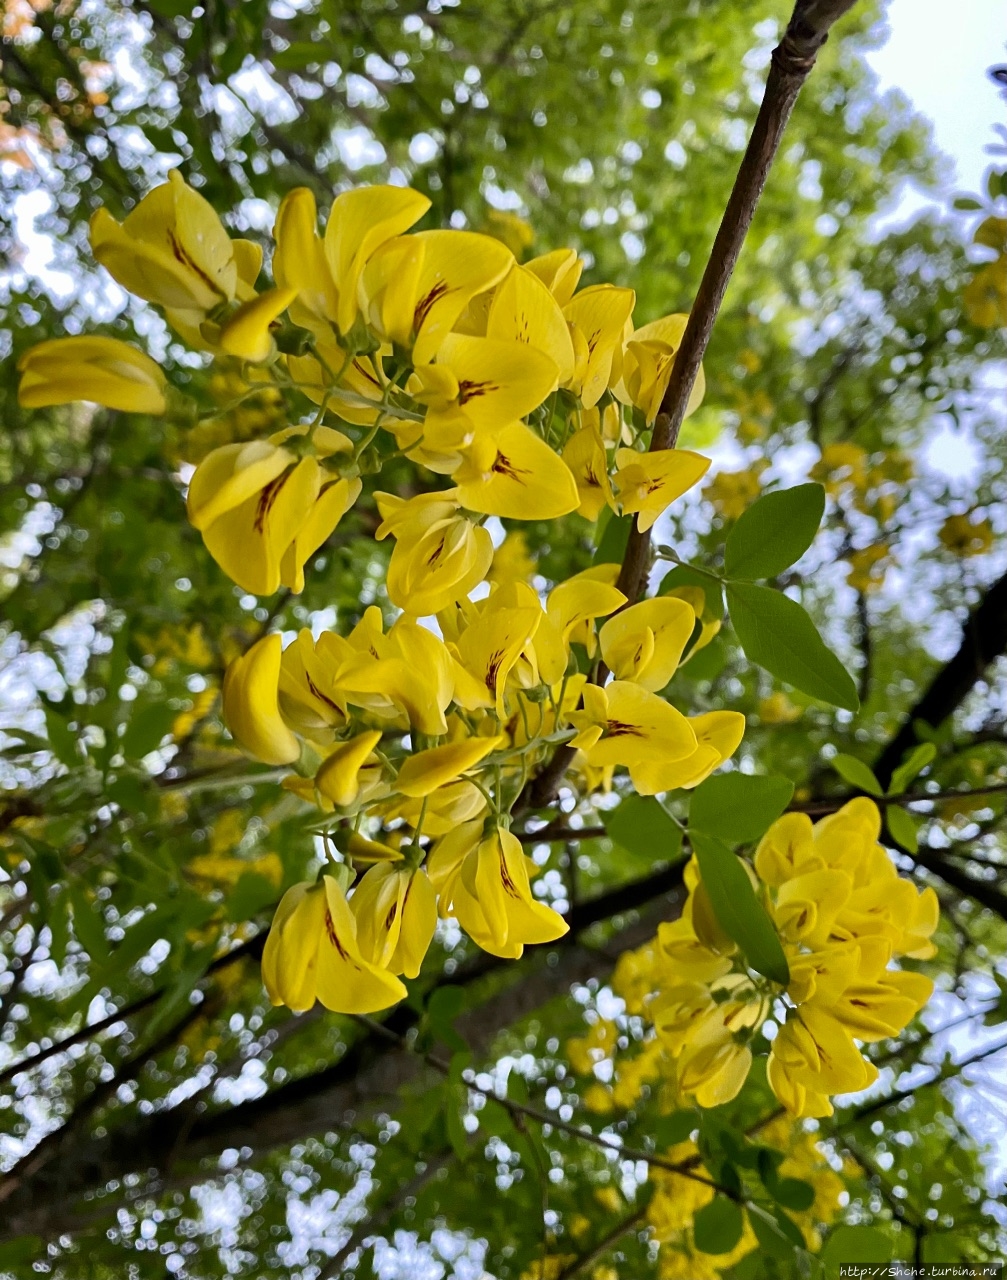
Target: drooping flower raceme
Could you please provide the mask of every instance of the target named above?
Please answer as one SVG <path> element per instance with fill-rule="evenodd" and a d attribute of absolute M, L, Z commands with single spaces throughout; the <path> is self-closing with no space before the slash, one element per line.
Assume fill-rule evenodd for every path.
<path fill-rule="evenodd" d="M 298 803 L 328 851 L 320 880 L 290 887 L 278 910 L 262 964 L 270 997 L 300 1010 L 318 1000 L 343 1012 L 368 1012 L 394 1002 L 421 967 L 439 915 L 453 915 L 478 945 L 503 958 L 561 938 L 568 925 L 549 903 L 511 817 L 525 809 L 530 783 L 559 748 L 568 751 L 570 786 L 586 806 L 594 793 L 628 785 L 645 795 L 695 786 L 738 748 L 745 721 L 727 709 L 688 718 L 667 700 L 668 682 L 720 626 L 699 588 L 687 587 L 635 604 L 616 585 L 617 565 L 597 564 L 541 592 L 535 562 L 493 551 L 497 521 L 520 522 L 504 544 L 567 515 L 598 524 L 633 514 L 644 531 L 707 470 L 708 460 L 687 450 L 649 451 L 650 434 L 688 318 L 679 314 L 636 326 L 634 291 L 598 282 L 579 289 L 583 262 L 566 248 L 518 264 L 508 246 L 486 234 L 421 226 L 431 202 L 408 187 L 364 186 L 336 195 L 322 227 L 312 192 L 292 190 L 278 207 L 268 281 L 258 245 L 231 235 L 205 198 L 174 172 L 119 223 L 101 209 L 90 224 L 94 256 L 121 286 L 162 311 L 175 336 L 210 362 L 229 397 L 209 419 L 214 447 L 193 452 L 186 511 L 211 557 L 244 593 L 301 592 L 316 556 L 350 530 L 373 532 L 375 569 L 394 618 L 372 604 L 348 629 L 262 637 L 230 665 L 223 686 L 223 717 L 243 753 L 280 771 L 288 805 Z M 21 358 L 21 402 L 38 408 L 83 399 L 119 411 L 194 417 L 155 360 L 114 337 L 71 337 L 41 344 Z M 716 1044 L 703 1071 L 733 1081 L 744 1062 Z M 259 427 L 227 435 L 226 426 L 269 396 Z"/>

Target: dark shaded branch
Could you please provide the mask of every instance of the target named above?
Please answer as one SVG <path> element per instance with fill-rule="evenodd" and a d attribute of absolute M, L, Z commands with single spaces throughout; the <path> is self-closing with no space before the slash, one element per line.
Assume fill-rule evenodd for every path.
<path fill-rule="evenodd" d="M 80 1139 L 61 1161 L 49 1163 L 10 1194 L 0 1239 L 25 1234 L 51 1235 L 76 1229 L 74 1201 L 136 1170 L 163 1172 L 216 1157 L 223 1149 L 248 1147 L 258 1154 L 361 1119 L 405 1086 L 421 1079 L 426 1068 L 416 1055 L 399 1049 L 389 1038 L 406 1036 L 418 1022 L 417 1012 L 402 1004 L 387 1017 L 382 1035 L 364 1035 L 339 1061 L 312 1075 L 292 1081 L 255 1100 L 195 1118 L 183 1142 L 179 1142 L 180 1107 L 110 1125 L 107 1133 Z M 477 1055 L 487 1051 L 496 1035 L 576 984 L 608 974 L 618 952 L 647 942 L 662 919 L 673 918 L 681 908 L 681 863 L 579 904 L 569 918 L 574 935 L 601 921 L 650 903 L 651 907 L 610 941 L 611 956 L 583 943 L 536 949 L 521 962 L 504 962 L 483 954 L 441 981 L 463 986 L 505 964 L 516 980 L 459 1018 L 456 1026 Z"/>
<path fill-rule="evenodd" d="M 965 624 L 959 649 L 937 674 L 927 689 L 912 708 L 895 736 L 884 749 L 872 767 L 885 786 L 906 752 L 916 744 L 915 722 L 920 721 L 934 728 L 939 727 L 962 703 L 993 662 L 1007 651 L 1007 573 L 992 585 Z"/>
<path fill-rule="evenodd" d="M 1007 921 L 1007 894 L 998 888 L 995 881 L 977 878 L 958 864 L 949 861 L 945 854 L 953 854 L 953 850 L 938 850 L 922 846 L 917 853 L 912 855 L 914 862 L 960 892 Z"/>

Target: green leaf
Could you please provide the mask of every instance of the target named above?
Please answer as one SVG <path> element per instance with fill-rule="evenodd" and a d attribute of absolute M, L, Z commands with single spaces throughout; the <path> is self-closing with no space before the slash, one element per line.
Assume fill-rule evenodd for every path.
<path fill-rule="evenodd" d="M 710 777 L 695 789 L 691 800 L 689 820 L 691 827 L 731 843 L 745 843 L 759 839 L 786 808 L 792 798 L 794 786 L 787 778 L 746 775 L 735 771 Z"/>
<path fill-rule="evenodd" d="M 69 728 L 66 718 L 51 704 L 45 704 L 44 711 L 48 741 L 54 754 L 60 762 L 71 769 L 81 764 L 82 756 L 77 733 Z"/>
<path fill-rule="evenodd" d="M 801 606 L 780 592 L 750 583 L 729 583 L 727 589 L 729 612 L 739 641 L 747 657 L 781 680 L 814 697 L 853 712 L 859 708 L 859 700 L 854 681 L 837 657 L 826 647 L 809 616 Z"/>
<path fill-rule="evenodd" d="M 276 886 L 265 876 L 258 872 L 250 870 L 241 874 L 227 898 L 226 909 L 229 920 L 237 922 L 249 920 L 265 908 L 276 904 L 278 895 Z"/>
<path fill-rule="evenodd" d="M 39 1236 L 21 1236 L 0 1244 L 0 1266 L 6 1270 L 12 1270 L 16 1266 L 32 1263 L 44 1255 L 45 1249 L 44 1243 Z"/>
<path fill-rule="evenodd" d="M 741 949 L 752 968 L 782 985 L 787 985 L 790 977 L 788 964 L 777 933 L 765 910 L 757 898 L 746 870 L 738 857 L 719 840 L 690 828 L 690 839 L 699 864 L 700 873 L 719 923 Z"/>
<path fill-rule="evenodd" d="M 462 1053 L 468 1050 L 468 1045 L 455 1029 L 454 1022 L 460 1013 L 464 1003 L 464 992 L 460 986 L 446 985 L 437 988 L 432 992 L 427 1002 L 426 1011 L 427 1024 L 435 1041 L 441 1043 L 456 1053 Z"/>
<path fill-rule="evenodd" d="M 959 196 L 953 202 L 953 206 L 956 210 L 963 211 L 977 211 L 983 209 L 984 205 L 978 200 L 970 196 Z"/>
<path fill-rule="evenodd" d="M 933 761 L 937 754 L 937 746 L 931 742 L 923 742 L 916 746 L 899 766 L 893 772 L 888 792 L 889 795 L 897 795 L 906 791 L 909 785 L 918 775 L 926 767 Z"/>
<path fill-rule="evenodd" d="M 730 1252 L 739 1242 L 744 1226 L 744 1216 L 740 1205 L 725 1196 L 718 1195 L 696 1213 L 693 1223 L 694 1243 L 699 1251 L 709 1254 L 722 1254 Z"/>
<path fill-rule="evenodd" d="M 695 1110 L 678 1110 L 667 1116 L 659 1116 L 649 1127 L 649 1134 L 658 1149 L 670 1147 L 687 1140 L 699 1126 L 700 1119 Z"/>
<path fill-rule="evenodd" d="M 613 563 L 621 563 L 625 553 L 634 517 L 630 516 L 610 517 L 603 530 L 592 561 L 594 565 Z"/>
<path fill-rule="evenodd" d="M 898 845 L 913 854 L 917 853 L 919 846 L 916 825 L 911 815 L 898 805 L 893 804 L 886 807 L 886 822 L 889 833 Z"/>
<path fill-rule="evenodd" d="M 850 1263 L 874 1265 L 888 1262 L 892 1259 L 893 1249 L 892 1243 L 885 1234 L 871 1225 L 844 1225 L 834 1227 L 825 1243 L 820 1256 L 823 1263 L 830 1267 L 837 1267 L 844 1263 Z"/>
<path fill-rule="evenodd" d="M 781 1210 L 769 1211 L 753 1205 L 749 1211 L 749 1220 L 761 1247 L 770 1256 L 782 1259 L 792 1259 L 794 1247 L 804 1249 L 805 1243 L 802 1234 L 793 1221 Z"/>
<path fill-rule="evenodd" d="M 841 777 L 852 786 L 863 792 L 879 797 L 884 796 L 884 790 L 873 772 L 867 764 L 856 757 L 843 753 L 839 753 L 831 759 L 830 764 Z"/>
<path fill-rule="evenodd" d="M 470 1153 L 468 1135 L 461 1116 L 468 1110 L 468 1095 L 467 1088 L 461 1075 L 471 1062 L 471 1055 L 467 1050 L 454 1053 L 451 1059 L 448 1076 L 445 1084 L 446 1094 L 446 1125 L 449 1141 L 458 1159 L 464 1163 Z"/>
<path fill-rule="evenodd" d="M 74 933 L 78 941 L 92 959 L 99 959 L 108 952 L 108 945 L 105 937 L 103 916 L 97 903 L 92 903 L 88 896 L 84 885 L 78 881 L 69 885 L 69 897 L 72 908 Z"/>
<path fill-rule="evenodd" d="M 626 851 L 650 862 L 674 860 L 680 853 L 683 839 L 681 829 L 656 799 L 633 795 L 624 800 L 617 808 L 604 815 L 606 831 L 611 838 Z"/>
<path fill-rule="evenodd" d="M 169 705 L 162 702 L 150 704 L 136 710 L 131 717 L 123 733 L 121 741 L 121 750 L 127 759 L 139 760 L 157 747 L 169 731 L 178 713 Z"/>
<path fill-rule="evenodd" d="M 748 580 L 776 577 L 800 558 L 812 543 L 820 525 L 825 506 L 825 489 L 817 483 L 807 483 L 785 490 L 769 493 L 760 498 L 739 517 L 727 536 L 724 559 L 726 578 Z"/>

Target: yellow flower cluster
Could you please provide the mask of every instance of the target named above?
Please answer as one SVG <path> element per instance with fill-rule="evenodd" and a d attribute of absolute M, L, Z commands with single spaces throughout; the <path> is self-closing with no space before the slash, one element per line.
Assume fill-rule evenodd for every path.
<path fill-rule="evenodd" d="M 710 1108 L 736 1098 L 752 1066 L 752 1038 L 771 1018 L 776 1027 L 768 1062 L 768 1080 L 779 1101 L 796 1117 L 832 1115 L 830 1096 L 866 1089 L 878 1075 L 858 1046 L 899 1034 L 929 999 L 933 983 L 923 975 L 891 966 L 896 957 L 927 958 L 936 952 L 930 938 L 938 922 L 938 901 L 932 889 L 919 890 L 899 875 L 887 851 L 879 842 L 881 818 L 874 801 L 859 797 L 814 825 L 804 813 L 784 814 L 762 838 L 749 871 L 780 934 L 791 976 L 785 989 L 754 972 L 718 922 L 693 858 L 684 871 L 689 894 L 680 919 L 661 926 L 654 943 L 621 958 L 613 984 L 632 1014 L 642 1015 L 657 1034 L 625 1070 L 620 1061 L 614 1090 L 604 1090 L 614 1104 L 621 1080 L 638 1077 L 642 1068 L 655 1079 L 655 1045 L 664 1052 L 663 1075 L 672 1082 L 677 1098 Z M 570 1045 L 574 1067 L 589 1068 L 609 1055 L 615 1034 L 600 1024 L 585 1041 Z"/>
<path fill-rule="evenodd" d="M 625 767 L 642 793 L 698 784 L 736 748 L 744 729 L 743 716 L 723 710 L 688 719 L 653 691 L 667 685 L 693 635 L 702 603 L 668 596 L 630 606 L 613 584 L 617 566 L 603 566 L 575 576 L 554 589 L 543 604 L 530 585 L 514 581 L 496 586 L 485 600 L 446 604 L 437 614 L 440 636 L 404 613 L 385 632 L 379 610 L 372 605 L 348 637 L 305 630 L 284 650 L 279 635 L 267 636 L 229 667 L 223 690 L 224 716 L 238 744 L 262 763 L 299 766 L 284 785 L 328 815 L 319 829 L 333 832 L 351 863 L 371 864 L 340 917 L 353 936 L 345 940 L 321 890 L 292 889 L 290 924 L 282 906 L 272 935 L 282 954 L 276 966 L 272 947 L 264 971 L 272 994 L 295 1009 L 317 997 L 331 1007 L 362 1012 L 361 1003 L 400 992 L 400 984 L 377 989 L 368 965 L 415 977 L 433 935 L 436 913 L 453 915 L 476 943 L 496 955 L 517 959 L 527 944 L 551 941 L 567 932 L 564 920 L 532 894 L 530 878 L 537 870 L 509 828 L 509 813 L 536 766 L 561 742 L 579 749 L 575 765 L 588 790 L 610 784 L 616 768 Z M 332 953 L 351 956 L 353 970 L 368 977 L 365 995 L 346 974 L 301 990 L 285 976 L 333 970 Z M 606 663 L 616 678 L 603 688 L 590 684 L 572 659 L 573 644 Z M 290 935 L 322 949 L 329 967 L 307 963 Z M 341 901 L 345 886 L 328 879 L 325 893 Z M 370 840 L 360 832 L 364 819 L 386 835 Z M 326 929 L 312 927 L 307 912 L 322 912 Z"/>
<path fill-rule="evenodd" d="M 170 326 L 190 347 L 216 356 L 236 385 L 235 403 L 277 389 L 318 407 L 308 420 L 258 439 L 219 445 L 201 460 L 190 485 L 189 515 L 215 559 L 234 581 L 254 595 L 303 587 L 303 567 L 359 497 L 362 475 L 378 471 L 386 458 L 403 455 L 454 483 L 386 516 L 384 530 L 410 542 L 418 535 L 451 560 L 433 604 L 406 571 L 396 574 L 392 601 L 416 616 L 439 611 L 444 591 L 457 601 L 486 578 L 491 543 L 481 526 L 487 516 L 544 521 L 577 511 L 594 521 L 605 506 L 637 515 L 642 530 L 705 472 L 709 460 L 685 450 L 646 451 L 641 434 L 656 416 L 687 319 L 676 314 L 634 329 L 634 291 L 601 284 L 575 292 L 583 265 L 573 250 L 558 250 L 519 266 L 508 246 L 492 236 L 461 230 L 408 231 L 430 208 L 427 198 L 407 188 L 370 185 L 337 196 L 321 236 L 312 192 L 297 188 L 282 201 L 275 223 L 274 286 L 257 292 L 263 252 L 250 241 L 230 237 L 207 201 L 174 171 L 119 224 L 103 209 L 91 221 L 94 255 L 126 290 L 161 307 Z M 105 336 L 56 339 L 31 349 L 22 359 L 21 402 L 37 407 L 86 398 L 111 408 L 158 414 L 168 409 L 167 379 L 154 361 L 126 343 Z M 327 414 L 355 430 L 350 436 L 322 423 Z M 703 398 L 700 376 L 690 410 Z"/>
<path fill-rule="evenodd" d="M 304 589 L 305 568 L 388 461 L 407 458 L 424 487 L 401 493 L 367 489 L 380 513 L 374 538 L 391 546 L 384 591 L 400 614 L 388 630 L 373 606 L 348 635 L 302 632 L 287 648 L 272 634 L 230 664 L 223 687 L 224 719 L 241 749 L 264 764 L 296 767 L 283 785 L 317 809 L 331 859 L 322 877 L 289 890 L 278 909 L 262 964 L 271 998 L 300 1010 L 318 999 L 337 1011 L 366 1012 L 388 1006 L 405 993 L 399 975 L 416 976 L 440 915 L 452 914 L 481 947 L 506 958 L 565 933 L 565 921 L 531 892 L 533 865 L 510 829 L 510 811 L 536 768 L 562 743 L 575 749 L 574 774 L 585 794 L 607 787 L 622 768 L 642 795 L 696 785 L 738 748 L 744 717 L 720 711 L 688 719 L 660 696 L 676 668 L 719 627 L 695 587 L 632 605 L 615 586 L 616 566 L 605 565 L 559 583 L 544 602 L 527 580 L 532 563 L 518 540 L 496 558 L 487 517 L 524 521 L 634 513 L 642 531 L 708 470 L 708 459 L 686 450 L 646 448 L 688 319 L 676 314 L 635 328 L 633 290 L 602 284 L 577 290 L 583 265 L 573 250 L 558 250 L 520 265 L 501 239 L 464 230 L 412 230 L 430 208 L 428 198 L 408 188 L 370 185 L 338 194 L 320 231 L 314 196 L 305 188 L 288 193 L 276 213 L 271 286 L 261 287 L 262 250 L 229 234 L 208 202 L 175 171 L 120 223 L 101 209 L 90 223 L 94 256 L 125 289 L 159 308 L 179 339 L 212 358 L 216 411 L 195 432 L 186 511 L 213 558 L 234 582 L 253 595 Z M 115 409 L 185 416 L 180 397 L 151 358 L 115 338 L 74 337 L 36 346 L 21 361 L 23 403 L 42 407 L 86 398 Z M 242 404 L 262 427 L 219 442 L 215 430 Z M 703 398 L 701 375 L 688 410 Z"/>

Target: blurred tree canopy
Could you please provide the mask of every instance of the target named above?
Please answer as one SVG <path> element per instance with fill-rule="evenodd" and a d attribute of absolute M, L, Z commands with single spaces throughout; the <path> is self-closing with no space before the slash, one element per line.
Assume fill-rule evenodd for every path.
<path fill-rule="evenodd" d="M 870 1045 L 880 1082 L 819 1121 L 786 1120 L 758 1069 L 736 1101 L 702 1112 L 669 1100 L 631 993 L 632 953 L 682 909 L 681 791 L 657 814 L 617 788 L 596 811 L 578 813 L 581 837 L 531 843 L 541 896 L 570 920 L 568 937 L 501 964 L 445 924 L 407 1000 L 380 1021 L 270 1007 L 258 960 L 280 894 L 320 865 L 303 805 L 239 752 L 222 725 L 219 693 L 225 665 L 266 633 L 357 621 L 371 602 L 389 611 L 371 489 L 314 559 L 304 592 L 257 599 L 226 581 L 183 516 L 190 469 L 214 447 L 285 425 L 268 394 L 232 410 L 226 372 L 182 350 L 154 310 L 126 296 L 92 260 L 86 223 L 100 205 L 119 218 L 176 166 L 241 236 L 266 243 L 282 195 L 307 185 L 323 208 L 355 182 L 407 182 L 433 201 L 427 224 L 484 230 L 524 258 L 570 244 L 587 263 L 585 279 L 633 286 L 639 322 L 690 308 L 759 103 L 770 54 L 789 12 L 779 0 L 589 3 L 550 0 L 289 2 L 12 0 L 4 6 L 0 108 L 0 399 L 0 928 L 5 966 L 0 981 L 0 1272 L 17 1276 L 417 1276 L 745 1278 L 822 1274 L 819 1261 L 986 1261 L 1007 1251 L 1003 1190 L 1007 739 L 1004 412 L 995 372 L 1007 319 L 1007 171 L 995 164 L 986 188 L 903 224 L 888 215 L 909 182 L 932 183 L 941 171 L 925 127 L 896 95 L 879 98 L 864 56 L 878 40 L 878 9 L 859 4 L 832 35 L 796 107 L 705 359 L 707 396 L 681 441 L 716 458 L 712 479 L 677 506 L 664 538 L 690 564 L 719 566 L 726 533 L 761 493 L 816 479 L 829 499 L 813 548 L 775 583 L 804 605 L 859 686 L 860 711 L 840 711 L 787 686 L 745 659 L 730 623 L 674 678 L 674 701 L 692 714 L 727 706 L 748 717 L 736 768 L 791 780 L 798 809 L 824 815 L 855 793 L 890 790 L 885 838 L 901 871 L 941 899 L 937 956 L 914 964 L 938 984 L 931 1005 L 900 1037 Z M 207 413 L 138 418 L 78 405 L 38 411 L 18 406 L 16 363 L 34 342 L 83 330 L 130 338 L 154 353 Z M 574 519 L 523 527 L 547 585 L 586 567 L 597 552 L 592 528 Z M 677 1169 L 685 1159 L 737 1193 L 732 1200 Z M 737 1202 L 757 1187 L 742 1229 Z"/>

